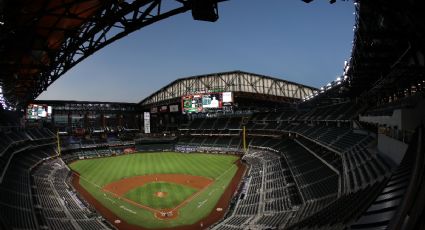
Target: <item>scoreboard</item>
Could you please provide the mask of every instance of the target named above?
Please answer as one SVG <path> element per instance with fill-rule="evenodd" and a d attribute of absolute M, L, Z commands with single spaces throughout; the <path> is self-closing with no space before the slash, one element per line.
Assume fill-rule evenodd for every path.
<path fill-rule="evenodd" d="M 233 97 L 232 92 L 218 92 L 214 93 L 210 93 L 194 94 L 187 95 L 182 97 L 181 101 L 182 105 L 182 114 L 189 113 L 193 113 L 208 112 L 209 110 L 220 109 L 226 106 L 231 106 L 233 102 Z"/>
<path fill-rule="evenodd" d="M 32 120 L 45 119 L 50 119 L 51 117 L 52 111 L 52 107 L 44 104 L 30 104 L 27 106 L 26 113 L 26 119 Z"/>

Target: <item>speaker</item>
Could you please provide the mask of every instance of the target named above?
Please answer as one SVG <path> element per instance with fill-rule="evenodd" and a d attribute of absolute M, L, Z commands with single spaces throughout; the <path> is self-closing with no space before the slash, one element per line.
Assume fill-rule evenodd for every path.
<path fill-rule="evenodd" d="M 214 22 L 218 20 L 219 17 L 218 14 L 217 0 L 191 0 L 192 12 L 193 19 L 196 20 Z"/>

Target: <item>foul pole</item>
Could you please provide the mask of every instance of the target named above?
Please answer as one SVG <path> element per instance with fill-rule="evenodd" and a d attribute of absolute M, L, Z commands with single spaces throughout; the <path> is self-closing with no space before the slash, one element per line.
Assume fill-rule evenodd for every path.
<path fill-rule="evenodd" d="M 60 143 L 59 132 L 58 130 L 56 134 L 57 142 L 58 156 L 59 157 L 61 157 L 61 150 Z"/>
<path fill-rule="evenodd" d="M 246 152 L 246 128 L 247 127 L 243 126 L 243 148 L 245 154 Z"/>

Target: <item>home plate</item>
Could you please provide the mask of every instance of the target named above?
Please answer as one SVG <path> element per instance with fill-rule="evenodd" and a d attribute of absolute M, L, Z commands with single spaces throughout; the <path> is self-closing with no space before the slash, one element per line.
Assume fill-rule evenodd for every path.
<path fill-rule="evenodd" d="M 121 220 L 118 219 L 113 222 L 117 224 L 121 223 Z"/>
<path fill-rule="evenodd" d="M 220 212 L 224 209 L 221 208 L 217 208 L 216 211 Z"/>

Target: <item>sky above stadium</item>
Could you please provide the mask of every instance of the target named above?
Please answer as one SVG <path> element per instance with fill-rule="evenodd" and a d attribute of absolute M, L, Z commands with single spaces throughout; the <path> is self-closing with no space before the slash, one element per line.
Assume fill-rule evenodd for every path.
<path fill-rule="evenodd" d="M 50 86 L 38 99 L 43 100 L 78 100 L 93 101 L 138 102 L 172 81 L 184 77 L 219 72 L 239 70 L 275 77 L 319 88 L 342 74 L 344 61 L 349 59 L 352 46 L 354 18 L 354 6 L 352 1 L 338 1 L 333 5 L 324 0 L 317 0 L 307 4 L 299 0 L 230 0 L 219 5 L 219 20 L 214 23 L 193 20 L 190 11 L 161 21 L 133 33 L 122 39 L 117 41 L 97 52 L 69 71 Z"/>

